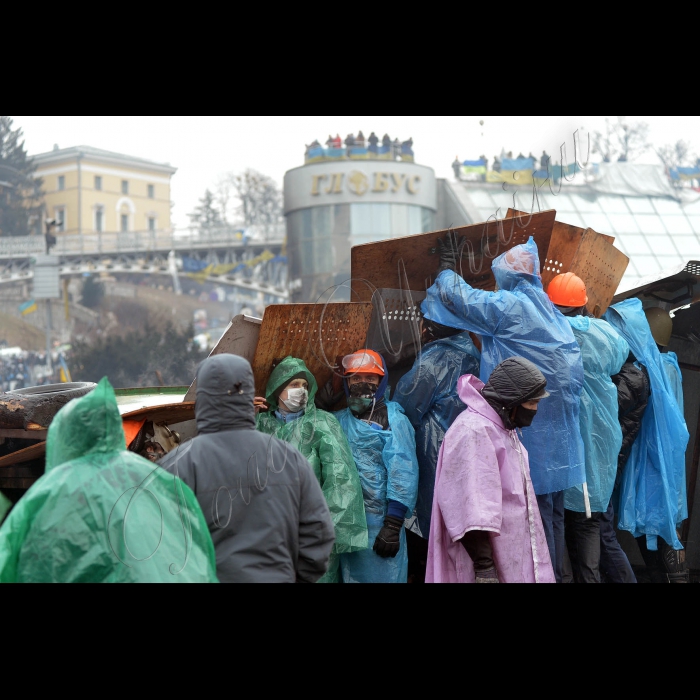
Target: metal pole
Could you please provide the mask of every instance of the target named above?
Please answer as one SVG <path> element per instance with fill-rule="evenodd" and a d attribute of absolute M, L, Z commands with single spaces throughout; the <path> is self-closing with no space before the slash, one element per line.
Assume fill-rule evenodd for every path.
<path fill-rule="evenodd" d="M 52 327 L 51 304 L 51 300 L 46 298 L 46 364 L 50 375 L 52 372 L 51 347 L 51 331 Z"/>

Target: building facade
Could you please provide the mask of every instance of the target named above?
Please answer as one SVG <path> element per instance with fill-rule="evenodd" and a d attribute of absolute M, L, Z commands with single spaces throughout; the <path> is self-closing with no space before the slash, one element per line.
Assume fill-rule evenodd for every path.
<path fill-rule="evenodd" d="M 284 206 L 287 229 L 287 248 L 291 297 L 294 302 L 314 302 L 322 298 L 325 291 L 335 289 L 333 301 L 350 300 L 349 284 L 350 272 L 350 248 L 355 245 L 434 230 L 437 205 L 437 187 L 434 171 L 430 168 L 407 161 L 333 159 L 312 163 L 287 171 L 284 180 Z"/>
<path fill-rule="evenodd" d="M 32 156 L 36 167 L 35 176 L 42 179 L 46 217 L 57 221 L 54 231 L 58 234 L 119 233 L 170 230 L 170 179 L 177 169 L 172 166 L 85 146 L 62 149 L 55 147 L 53 151 Z"/>

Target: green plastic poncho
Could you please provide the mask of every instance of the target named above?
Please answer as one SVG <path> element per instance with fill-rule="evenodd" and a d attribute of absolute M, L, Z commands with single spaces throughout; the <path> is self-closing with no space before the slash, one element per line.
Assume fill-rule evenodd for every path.
<path fill-rule="evenodd" d="M 332 552 L 328 571 L 318 582 L 340 582 L 338 554 L 363 550 L 369 546 L 362 490 L 358 473 L 347 439 L 336 418 L 328 412 L 316 408 L 313 401 L 318 387 L 315 379 L 302 360 L 287 356 L 273 371 L 267 385 L 265 398 L 270 406 L 269 412 L 260 412 L 257 417 L 257 428 L 262 432 L 270 434 L 295 446 L 310 463 L 318 479 L 327 502 L 335 528 L 336 540 Z M 277 418 L 274 411 L 278 408 L 277 393 L 298 374 L 303 374 L 309 385 L 308 401 L 304 415 L 285 424 Z"/>
<path fill-rule="evenodd" d="M 217 582 L 214 548 L 205 520 L 194 494 L 180 479 L 126 449 L 122 424 L 113 388 L 105 377 L 90 394 L 72 401 L 60 410 L 51 423 L 48 434 L 45 474 L 29 490 L 14 507 L 0 529 L 0 582 Z"/>

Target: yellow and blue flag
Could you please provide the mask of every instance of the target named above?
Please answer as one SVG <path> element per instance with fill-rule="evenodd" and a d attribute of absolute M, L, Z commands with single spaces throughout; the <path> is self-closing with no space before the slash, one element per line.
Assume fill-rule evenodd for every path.
<path fill-rule="evenodd" d="M 36 301 L 32 299 L 24 303 L 19 306 L 19 310 L 22 316 L 24 316 L 30 313 L 37 311 L 37 306 Z"/>

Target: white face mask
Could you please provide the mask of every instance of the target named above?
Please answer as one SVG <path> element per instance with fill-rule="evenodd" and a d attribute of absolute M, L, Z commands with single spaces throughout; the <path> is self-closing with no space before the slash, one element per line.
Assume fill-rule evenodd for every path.
<path fill-rule="evenodd" d="M 303 388 L 293 388 L 287 390 L 287 399 L 280 399 L 280 401 L 288 411 L 295 413 L 307 405 L 308 397 L 308 391 Z"/>

